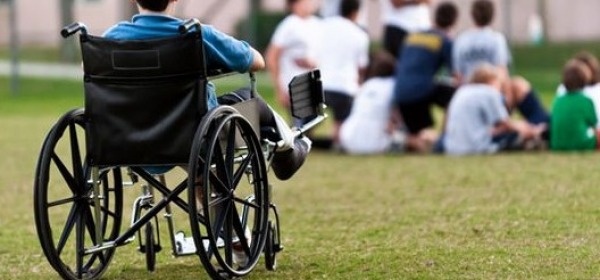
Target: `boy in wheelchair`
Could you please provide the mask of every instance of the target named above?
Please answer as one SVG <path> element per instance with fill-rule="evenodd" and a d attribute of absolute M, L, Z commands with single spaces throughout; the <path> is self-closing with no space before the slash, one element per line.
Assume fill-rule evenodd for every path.
<path fill-rule="evenodd" d="M 184 21 L 172 16 L 177 0 L 136 0 L 139 13 L 133 17 L 131 22 L 121 22 L 110 28 L 103 34 L 105 38 L 116 40 L 139 40 L 169 37 L 179 34 L 178 28 Z M 272 167 L 277 178 L 284 180 L 291 178 L 302 165 L 311 147 L 311 141 L 300 133 L 298 137 L 281 117 L 263 100 L 258 97 L 259 107 L 259 119 L 261 128 L 269 127 L 275 129 L 276 133 L 266 136 L 271 141 L 280 143 L 273 156 Z M 202 29 L 207 69 L 224 69 L 236 71 L 241 73 L 260 70 L 265 67 L 265 61 L 261 54 L 246 42 L 238 40 L 217 30 L 210 25 L 203 25 Z M 242 89 L 217 97 L 214 86 L 209 82 L 207 90 L 209 110 L 216 107 L 220 104 L 225 105 L 230 105 L 250 99 L 250 90 Z"/>

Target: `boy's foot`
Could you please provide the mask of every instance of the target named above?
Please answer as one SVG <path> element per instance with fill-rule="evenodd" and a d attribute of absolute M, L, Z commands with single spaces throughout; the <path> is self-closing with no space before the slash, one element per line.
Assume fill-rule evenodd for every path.
<path fill-rule="evenodd" d="M 233 262 L 236 264 L 237 264 L 242 267 L 247 265 L 249 259 L 245 252 L 243 250 L 239 249 L 237 249 L 234 247 L 232 251 Z"/>
<path fill-rule="evenodd" d="M 232 252 L 233 262 L 237 264 L 242 267 L 247 265 L 249 259 L 248 255 L 244 252 L 242 243 L 238 240 L 239 241 L 235 241 L 232 245 Z M 251 245 L 251 239 L 250 232 L 248 228 L 246 228 L 244 234 L 249 246 Z"/>
<path fill-rule="evenodd" d="M 302 136 L 294 139 L 294 146 L 290 149 L 282 151 L 276 151 L 273 157 L 272 166 L 274 172 L 277 178 L 281 180 L 287 180 L 293 176 L 300 168 L 303 164 L 310 150 L 312 142 L 305 136 Z"/>

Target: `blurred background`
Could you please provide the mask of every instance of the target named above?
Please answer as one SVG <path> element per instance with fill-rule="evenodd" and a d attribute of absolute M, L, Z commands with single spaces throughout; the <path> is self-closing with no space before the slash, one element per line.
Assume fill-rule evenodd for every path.
<path fill-rule="evenodd" d="M 74 21 L 84 22 L 92 34 L 99 34 L 118 21 L 129 19 L 135 12 L 134 0 L 0 0 L 0 76 L 13 76 L 12 91 L 16 90 L 16 76 L 28 74 L 53 75 L 72 76 L 77 74 L 78 70 L 70 71 L 60 68 L 37 68 L 31 65 L 23 65 L 23 62 L 37 62 L 52 63 L 77 62 L 79 58 L 76 40 L 62 40 L 59 34 L 60 28 Z M 595 15 L 600 9 L 600 1 L 580 0 L 495 0 L 497 12 L 493 27 L 504 33 L 513 46 L 538 46 L 582 42 L 600 42 L 600 18 Z M 225 32 L 248 41 L 258 49 L 263 51 L 271 37 L 274 27 L 285 15 L 285 0 L 180 0 L 177 7 L 177 15 L 184 18 L 195 17 Z M 382 35 L 381 2 L 386 0 L 363 0 L 363 11 L 360 22 L 368 32 L 376 47 Z M 472 0 L 454 0 L 461 12 L 458 26 L 455 32 L 457 33 L 471 25 L 469 9 Z M 441 0 L 433 0 L 434 5 Z"/>
<path fill-rule="evenodd" d="M 21 47 L 38 46 L 56 47 L 60 45 L 59 31 L 62 26 L 74 21 L 81 21 L 86 23 L 92 33 L 99 34 L 118 21 L 128 19 L 135 11 L 135 6 L 128 0 L 6 0 L 0 0 L 0 46 L 6 48 L 11 42 L 11 29 L 15 29 Z M 600 39 L 600 18 L 595 15 L 600 9 L 600 1 L 580 0 L 495 0 L 498 10 L 494 26 L 505 34 L 514 43 L 524 43 L 539 39 L 539 35 L 551 42 L 560 42 L 578 40 L 593 40 Z M 260 48 L 270 36 L 274 26 L 285 13 L 285 0 L 180 0 L 177 8 L 179 17 L 195 17 L 230 34 L 247 38 Z M 372 40 L 376 41 L 381 37 L 380 5 L 382 0 L 363 0 L 363 14 L 361 22 L 369 32 Z M 470 25 L 468 10 L 471 0 L 453 0 L 459 6 L 462 13 L 459 22 L 458 31 Z M 15 22 L 10 22 L 13 17 Z"/>

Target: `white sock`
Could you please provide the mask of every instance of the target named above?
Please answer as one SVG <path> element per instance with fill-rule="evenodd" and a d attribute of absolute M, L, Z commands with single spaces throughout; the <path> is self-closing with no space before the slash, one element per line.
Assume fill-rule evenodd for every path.
<path fill-rule="evenodd" d="M 304 136 L 303 136 L 299 139 L 302 141 L 306 143 L 308 148 L 306 152 L 310 152 L 312 146 L 312 142 L 308 137 Z"/>
<path fill-rule="evenodd" d="M 296 135 L 295 134 L 289 126 L 281 116 L 274 111 L 273 110 L 274 119 L 277 126 L 277 129 L 281 139 L 281 143 L 278 149 L 282 151 L 290 149 L 294 147 L 294 140 Z"/>

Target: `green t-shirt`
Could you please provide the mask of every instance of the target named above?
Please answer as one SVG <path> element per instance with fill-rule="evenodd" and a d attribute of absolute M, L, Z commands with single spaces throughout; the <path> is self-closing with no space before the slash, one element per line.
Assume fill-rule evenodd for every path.
<path fill-rule="evenodd" d="M 574 91 L 558 97 L 555 99 L 552 110 L 550 134 L 550 146 L 552 150 L 560 150 L 564 151 L 571 150 L 592 150 L 596 148 L 596 132 L 595 128 L 598 121 L 592 100 L 583 95 L 583 91 Z"/>

